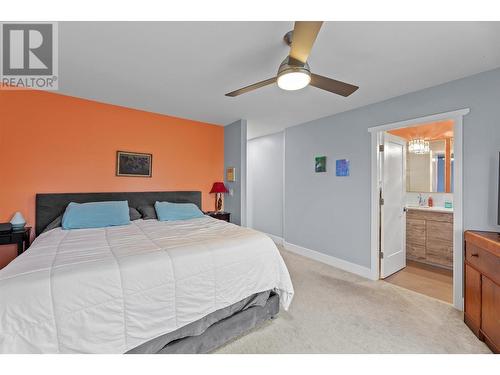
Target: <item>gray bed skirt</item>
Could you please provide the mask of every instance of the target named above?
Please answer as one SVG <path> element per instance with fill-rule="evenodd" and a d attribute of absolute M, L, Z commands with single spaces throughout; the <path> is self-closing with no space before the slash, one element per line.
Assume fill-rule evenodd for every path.
<path fill-rule="evenodd" d="M 151 340 L 127 352 L 126 354 L 186 354 L 207 353 L 216 349 L 231 340 L 250 330 L 265 321 L 273 318 L 279 313 L 279 296 L 273 292 L 267 291 L 252 295 L 232 305 L 214 312 L 199 320 L 166 334 Z"/>

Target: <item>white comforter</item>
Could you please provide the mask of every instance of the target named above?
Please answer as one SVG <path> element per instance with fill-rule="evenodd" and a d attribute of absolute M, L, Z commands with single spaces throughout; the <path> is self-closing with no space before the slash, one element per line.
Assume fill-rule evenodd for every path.
<path fill-rule="evenodd" d="M 0 272 L 0 353 L 123 353 L 149 340 L 193 322 L 214 311 L 230 305 L 254 293 L 274 289 L 279 293 L 282 306 L 287 309 L 293 296 L 293 289 L 287 269 L 276 247 L 270 238 L 259 232 L 206 217 L 185 221 L 167 222 L 137 220 L 126 226 L 95 229 L 69 230 L 54 229 L 39 236 L 28 250 Z"/>

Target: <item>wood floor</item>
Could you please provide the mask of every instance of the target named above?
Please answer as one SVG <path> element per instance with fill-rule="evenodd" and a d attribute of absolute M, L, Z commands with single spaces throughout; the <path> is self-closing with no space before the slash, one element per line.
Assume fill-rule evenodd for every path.
<path fill-rule="evenodd" d="M 448 303 L 452 303 L 452 293 L 453 288 L 452 271 L 408 260 L 407 263 L 407 267 L 383 280 L 390 283 L 443 301 Z"/>

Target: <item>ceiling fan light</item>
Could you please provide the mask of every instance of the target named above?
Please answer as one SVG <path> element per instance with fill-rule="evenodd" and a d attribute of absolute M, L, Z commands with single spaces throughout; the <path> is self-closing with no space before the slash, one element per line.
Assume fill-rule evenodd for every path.
<path fill-rule="evenodd" d="M 311 78 L 310 73 L 305 70 L 298 70 L 296 71 L 284 72 L 278 76 L 277 81 L 278 86 L 282 89 L 292 91 L 301 89 L 305 87 L 310 84 Z"/>

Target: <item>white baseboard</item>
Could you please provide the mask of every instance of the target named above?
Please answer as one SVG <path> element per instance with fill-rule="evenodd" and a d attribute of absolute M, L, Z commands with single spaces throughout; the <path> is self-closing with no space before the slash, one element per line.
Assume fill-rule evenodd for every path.
<path fill-rule="evenodd" d="M 278 245 L 284 245 L 284 241 L 285 242 L 283 238 L 278 236 L 267 233 L 264 233 L 269 237 Z"/>
<path fill-rule="evenodd" d="M 355 264 L 332 256 L 313 250 L 306 248 L 284 241 L 283 245 L 286 250 L 303 256 L 329 265 L 358 275 L 369 279 L 373 279 L 371 269 L 366 267 Z"/>

